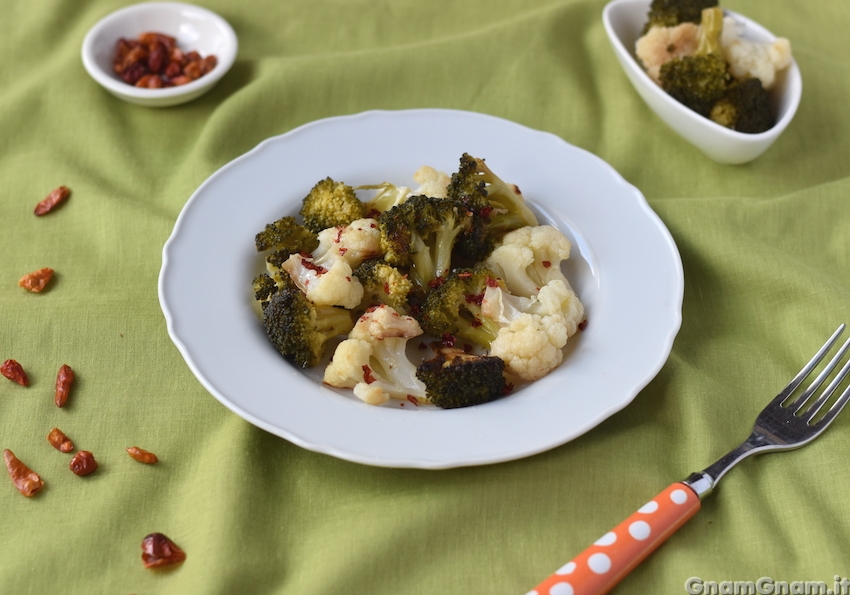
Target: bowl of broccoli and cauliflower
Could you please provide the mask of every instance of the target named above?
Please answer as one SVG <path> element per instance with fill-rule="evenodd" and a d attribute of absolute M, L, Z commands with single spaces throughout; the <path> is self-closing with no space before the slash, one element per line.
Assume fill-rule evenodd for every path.
<path fill-rule="evenodd" d="M 787 39 L 775 36 L 755 22 L 731 11 L 721 9 L 716 0 L 614 0 L 604 8 L 603 21 L 616 55 L 632 84 L 653 111 L 676 132 L 717 162 L 735 164 L 748 162 L 758 157 L 772 145 L 791 121 L 800 101 L 802 82 Z"/>
<path fill-rule="evenodd" d="M 353 187 L 330 178 L 318 181 L 301 203 L 300 219 L 288 215 L 266 225 L 255 237 L 255 247 L 264 257 L 266 271 L 254 277 L 253 288 L 268 339 L 282 355 L 301 368 L 324 367 L 323 383 L 336 388 L 349 389 L 363 402 L 378 406 L 392 399 L 452 409 L 486 403 L 510 393 L 513 387 L 542 378 L 560 365 L 568 338 L 576 334 L 584 324 L 584 308 L 562 271 L 561 263 L 570 257 L 571 242 L 554 226 L 540 225 L 516 186 L 503 181 L 480 159 L 463 153 L 457 171 L 450 176 L 425 165 L 413 176 L 419 187 L 412 189 L 387 183 Z"/>

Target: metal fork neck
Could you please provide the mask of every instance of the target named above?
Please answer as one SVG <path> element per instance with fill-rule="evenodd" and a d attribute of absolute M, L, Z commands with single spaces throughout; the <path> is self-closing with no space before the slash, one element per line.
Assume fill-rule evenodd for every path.
<path fill-rule="evenodd" d="M 703 471 L 692 474 L 682 482 L 687 485 L 698 495 L 701 500 L 710 494 L 718 482 L 726 472 L 743 459 L 761 450 L 752 440 L 752 437 L 721 458 Z"/>

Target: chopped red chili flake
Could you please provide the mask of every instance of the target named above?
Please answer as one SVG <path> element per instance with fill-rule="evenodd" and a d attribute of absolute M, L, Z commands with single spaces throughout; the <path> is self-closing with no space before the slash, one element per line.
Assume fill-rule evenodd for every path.
<path fill-rule="evenodd" d="M 509 394 L 514 390 L 515 386 L 511 383 L 506 383 L 503 389 L 503 394 L 505 395 Z"/>
<path fill-rule="evenodd" d="M 477 318 L 475 318 L 471 321 L 470 322 L 470 326 L 474 328 L 476 328 L 482 325 L 483 324 L 481 320 Z"/>
<path fill-rule="evenodd" d="M 421 312 L 421 305 L 417 304 L 413 304 L 410 308 L 410 315 L 414 317 L 418 316 Z"/>
<path fill-rule="evenodd" d="M 446 347 L 453 347 L 456 341 L 456 337 L 451 334 L 447 332 L 442 334 L 441 341 L 442 345 Z"/>
<path fill-rule="evenodd" d="M 342 247 L 340 248 L 339 248 L 338 252 L 342 257 L 348 250 L 348 248 Z"/>
<path fill-rule="evenodd" d="M 416 397 L 412 395 L 407 395 L 407 400 L 416 406 L 418 406 L 419 403 Z"/>
<path fill-rule="evenodd" d="M 383 288 L 385 294 L 389 294 L 390 292 L 390 287 L 388 282 L 385 282 Z"/>
<path fill-rule="evenodd" d="M 473 303 L 480 306 L 483 302 L 484 297 L 484 293 L 479 294 L 465 294 L 465 301 L 468 303 Z"/>
<path fill-rule="evenodd" d="M 547 261 L 542 261 L 541 265 L 545 268 L 549 269 L 552 265 L 551 261 L 545 260 Z"/>
<path fill-rule="evenodd" d="M 578 328 L 580 331 L 584 331 L 587 327 L 588 323 L 587 319 L 586 319 L 579 323 Z"/>
<path fill-rule="evenodd" d="M 459 272 L 461 273 L 457 273 L 457 277 L 462 279 L 466 279 L 471 277 L 473 273 L 469 272 Z"/>
<path fill-rule="evenodd" d="M 486 282 L 487 286 L 490 287 L 495 288 L 499 286 L 498 280 L 491 277 L 487 277 Z"/>
<path fill-rule="evenodd" d="M 466 353 L 471 353 L 473 349 L 472 345 L 468 343 L 465 343 L 463 346 L 463 351 Z"/>
<path fill-rule="evenodd" d="M 341 237 L 345 228 L 343 227 L 345 226 L 337 226 L 337 235 L 334 241 L 336 243 L 340 243 L 341 241 Z"/>
<path fill-rule="evenodd" d="M 363 378 L 365 383 L 370 384 L 376 381 L 373 375 L 370 366 L 366 365 L 363 365 L 362 368 L 364 374 Z"/>
<path fill-rule="evenodd" d="M 438 276 L 438 277 L 430 281 L 429 281 L 428 285 L 433 289 L 435 289 L 439 287 L 443 284 L 445 280 L 443 276 Z"/>
<path fill-rule="evenodd" d="M 424 350 L 427 349 L 427 346 L 425 342 L 420 342 L 418 346 L 419 351 L 420 350 Z"/>
<path fill-rule="evenodd" d="M 306 268 L 315 271 L 319 276 L 327 272 L 328 270 L 319 265 L 316 265 L 313 261 L 306 258 L 302 258 L 302 265 Z"/>
<path fill-rule="evenodd" d="M 490 206 L 486 206 L 478 210 L 478 212 L 479 216 L 483 218 L 490 218 L 491 213 L 493 209 L 494 208 Z"/>

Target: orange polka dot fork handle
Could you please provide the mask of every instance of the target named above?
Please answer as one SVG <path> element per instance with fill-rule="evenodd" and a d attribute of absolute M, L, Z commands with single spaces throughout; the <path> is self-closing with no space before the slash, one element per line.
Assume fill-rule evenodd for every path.
<path fill-rule="evenodd" d="M 604 535 L 592 545 L 537 586 L 527 595 L 600 595 L 607 592 L 699 510 L 700 500 L 696 493 L 686 484 L 677 482 L 673 484 L 612 530 Z"/>
<path fill-rule="evenodd" d="M 796 449 L 806 445 L 821 435 L 850 400 L 850 386 L 844 388 L 843 393 L 834 400 L 827 412 L 818 416 L 850 372 L 850 360 L 833 373 L 850 347 L 849 338 L 805 389 L 798 390 L 809 375 L 817 368 L 845 329 L 843 323 L 804 367 L 758 416 L 750 436 L 739 446 L 704 470 L 670 486 L 531 591 L 526 595 L 601 595 L 607 592 L 699 510 L 700 500 L 709 494 L 726 472 L 746 457 L 758 453 Z M 815 399 L 811 398 L 828 379 L 828 384 Z"/>

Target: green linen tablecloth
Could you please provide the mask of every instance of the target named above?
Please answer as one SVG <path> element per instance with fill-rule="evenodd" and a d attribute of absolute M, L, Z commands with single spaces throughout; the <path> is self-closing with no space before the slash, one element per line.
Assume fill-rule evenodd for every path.
<path fill-rule="evenodd" d="M 805 83 L 798 115 L 775 145 L 750 165 L 719 166 L 672 132 L 649 110 L 622 74 L 602 27 L 603 0 L 339 1 L 205 2 L 232 24 L 240 39 L 239 55 L 230 73 L 208 94 L 184 106 L 150 110 L 111 97 L 86 74 L 79 58 L 83 36 L 97 20 L 126 4 L 116 0 L 0 0 L 0 360 L 17 359 L 31 375 L 27 389 L 0 378 L 0 448 L 10 449 L 41 475 L 47 485 L 34 499 L 23 498 L 6 478 L 0 481 L 0 594 L 63 594 L 522 595 L 668 484 L 710 464 L 745 436 L 756 413 L 839 323 L 850 320 L 850 4 L 843 0 L 730 0 L 723 5 L 790 39 Z M 451 108 L 487 113 L 550 132 L 603 158 L 643 193 L 677 241 L 686 275 L 682 326 L 665 367 L 629 406 L 585 435 L 549 452 L 507 463 L 440 471 L 374 468 L 307 451 L 247 423 L 220 404 L 196 380 L 168 336 L 156 292 L 162 249 L 188 196 L 214 171 L 268 138 L 314 120 L 373 109 L 423 108 Z M 824 581 L 850 575 L 850 416 L 805 450 L 747 461 L 727 477 L 699 514 L 614 590 L 620 594 L 683 593 L 689 576 L 709 581 Z M 140 559 L 142 537 L 157 530 L 173 538 L 189 555 L 184 565 L 165 573 L 145 570 Z M 81 449 L 93 451 L 101 466 L 95 474 L 79 479 L 44 438 L 53 427 L 60 427 Z M 79 375 L 68 407 L 57 410 L 51 398 L 59 365 L 71 365 Z M 16 285 L 23 274 L 47 265 L 58 272 L 47 292 L 35 295 Z M 62 184 L 73 192 L 62 209 L 42 219 L 32 216 L 34 204 Z M 156 466 L 140 466 L 123 453 L 132 444 L 151 450 L 162 459 Z"/>

